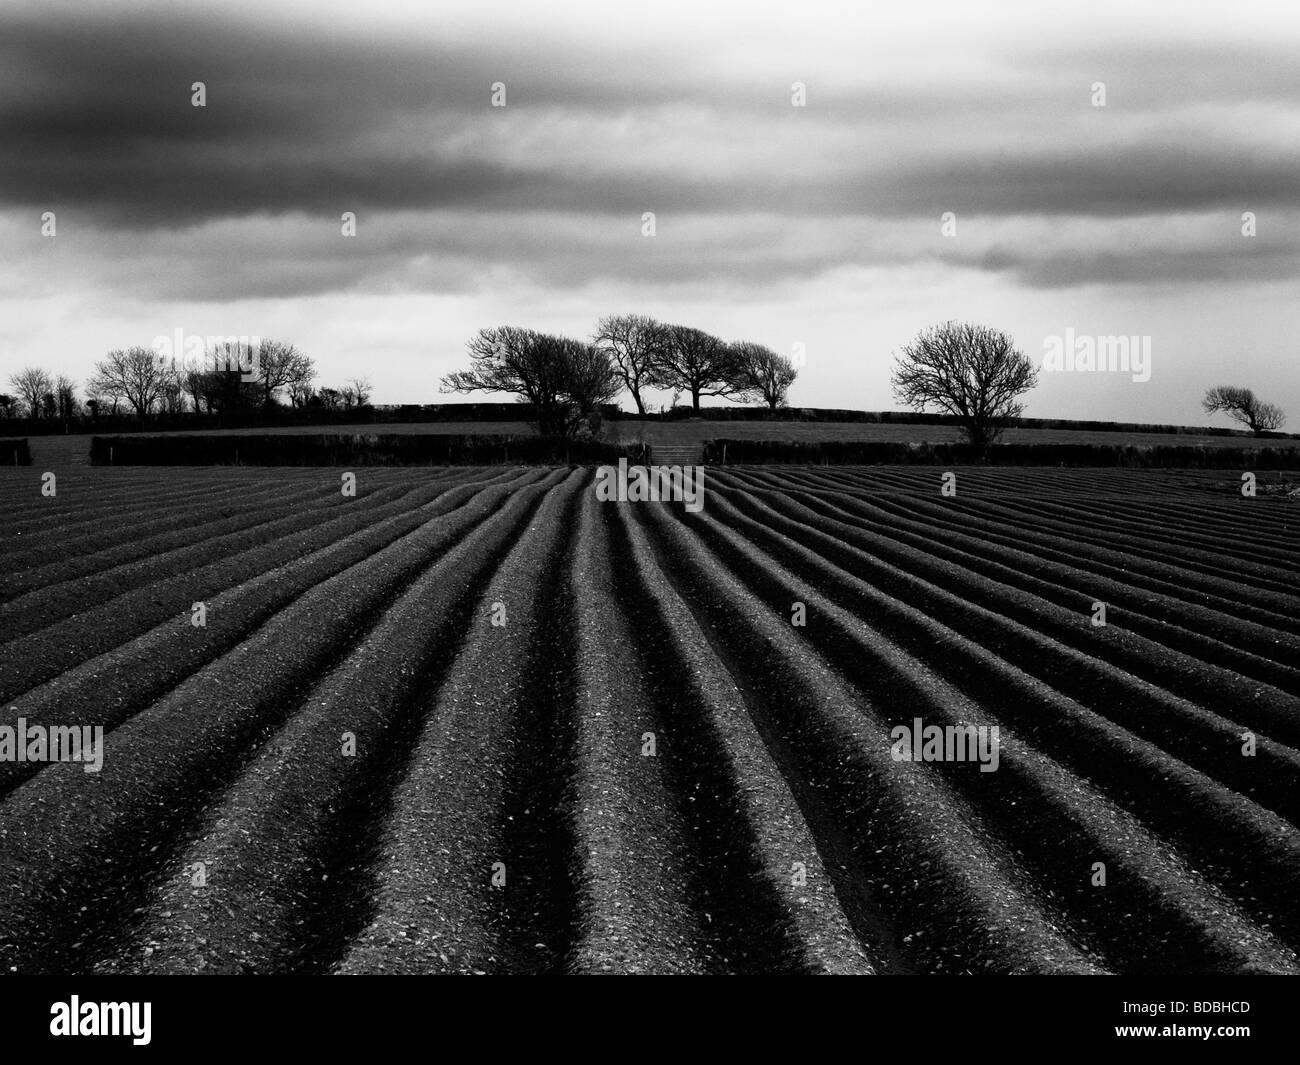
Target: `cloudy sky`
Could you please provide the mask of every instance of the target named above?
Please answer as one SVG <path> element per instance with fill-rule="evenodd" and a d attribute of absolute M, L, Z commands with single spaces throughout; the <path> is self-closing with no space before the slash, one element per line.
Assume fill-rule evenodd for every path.
<path fill-rule="evenodd" d="M 464 341 L 482 325 L 517 324 L 584 337 L 600 314 L 634 310 L 807 356 L 791 398 L 796 405 L 891 409 L 890 355 L 924 326 L 954 317 L 1004 328 L 1036 362 L 1051 335 L 1149 336 L 1153 360 L 1149 382 L 1124 374 L 1043 374 L 1028 415 L 1205 424 L 1197 401 L 1207 385 L 1241 382 L 1285 406 L 1300 432 L 1300 11 L 1294 3 L 962 3 L 613 3 L 284 2 L 127 4 L 6 1 L 0 21 L 0 379 L 30 362 L 83 379 L 104 351 L 175 333 L 280 336 L 315 357 L 323 385 L 369 375 L 376 403 L 439 402 L 438 377 L 465 364 Z M 356 213 L 356 237 L 342 236 L 342 213 Z M 57 236 L 42 236 L 42 214 L 53 211 Z M 205 83 L 206 107 L 191 106 L 196 81 Z M 491 106 L 495 82 L 505 84 L 506 107 Z M 1243 213 L 1253 212 L 1257 236 L 1243 236 Z M 792 106 L 794 83 L 805 85 L 806 107 Z M 643 213 L 655 213 L 655 235 L 643 236 Z"/>

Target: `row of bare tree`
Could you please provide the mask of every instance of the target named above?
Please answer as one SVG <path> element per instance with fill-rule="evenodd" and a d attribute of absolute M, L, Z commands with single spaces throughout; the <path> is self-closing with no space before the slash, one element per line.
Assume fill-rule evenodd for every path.
<path fill-rule="evenodd" d="M 467 343 L 472 368 L 448 374 L 441 382 L 442 392 L 488 391 L 515 395 L 532 404 L 542 433 L 566 436 L 599 431 L 599 408 L 629 391 L 640 413 L 645 414 L 644 390 L 654 388 L 689 394 L 697 412 L 703 395 L 764 402 L 771 410 L 783 405 L 798 373 L 791 360 L 756 342 L 727 342 L 694 327 L 665 324 L 641 314 L 602 317 L 590 342 L 510 326 L 482 329 Z M 355 378 L 341 389 L 313 389 L 315 363 L 291 344 L 265 339 L 255 348 L 230 341 L 208 352 L 203 361 L 166 359 L 150 348 L 134 347 L 108 353 L 86 384 L 86 406 L 93 418 L 127 404 L 143 423 L 154 410 L 177 414 L 188 409 L 208 413 L 273 405 L 284 392 L 294 407 L 353 408 L 368 404 L 371 386 L 366 378 Z M 957 417 L 975 445 L 986 446 L 1023 410 L 1022 396 L 1037 383 L 1038 370 L 1005 332 L 983 326 L 951 320 L 921 332 L 896 358 L 892 379 L 895 397 L 915 410 L 939 410 Z M 0 393 L 0 417 L 73 418 L 79 413 L 75 381 L 29 366 L 9 378 L 18 397 Z M 1202 402 L 1206 413 L 1225 413 L 1258 435 L 1283 427 L 1283 411 L 1240 386 L 1219 386 L 1208 390 Z"/>
<path fill-rule="evenodd" d="M 690 395 L 693 409 L 699 411 L 701 397 L 710 396 L 764 402 L 773 410 L 784 404 L 798 373 L 790 360 L 757 342 L 726 342 L 702 330 L 688 326 L 665 324 L 647 316 L 630 314 L 602 317 L 590 342 L 509 326 L 482 329 L 467 344 L 472 367 L 446 375 L 440 384 L 443 392 L 483 391 L 516 395 L 533 406 L 542 433 L 567 436 L 598 427 L 598 410 L 627 390 L 640 413 L 645 414 L 645 390 L 655 388 Z"/>
<path fill-rule="evenodd" d="M 61 374 L 56 377 L 39 368 L 27 367 L 10 377 L 10 383 L 17 395 L 0 394 L 0 417 L 26 416 L 36 418 L 75 417 L 80 405 L 75 381 Z"/>
<path fill-rule="evenodd" d="M 286 394 L 291 406 L 348 409 L 368 404 L 372 388 L 367 377 L 356 377 L 340 388 L 313 388 L 316 372 L 313 360 L 293 345 L 275 340 L 264 340 L 255 346 L 232 342 L 222 343 L 200 358 L 178 359 L 160 356 L 155 350 L 141 346 L 112 351 L 96 363 L 93 375 L 86 381 L 84 409 L 93 418 L 127 409 L 143 424 L 152 413 L 219 412 L 240 409 L 249 410 L 276 404 Z M 28 366 L 10 377 L 16 395 L 0 394 L 0 416 L 73 419 L 82 412 L 75 381 L 63 375 L 54 376 L 39 367 Z"/>

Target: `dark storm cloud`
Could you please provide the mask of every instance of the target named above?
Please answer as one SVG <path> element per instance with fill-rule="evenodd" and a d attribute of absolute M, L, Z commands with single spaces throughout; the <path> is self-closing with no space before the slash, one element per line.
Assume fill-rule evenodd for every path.
<path fill-rule="evenodd" d="M 1093 147 L 1065 129 L 1054 143 L 1028 137 L 1020 151 L 960 133 L 964 122 L 1016 111 L 1009 86 L 890 89 L 862 94 L 818 86 L 829 138 L 825 172 L 816 182 L 793 178 L 779 165 L 708 171 L 691 158 L 666 158 L 633 173 L 622 170 L 594 135 L 588 155 L 562 160 L 497 159 L 474 145 L 474 128 L 496 117 L 486 105 L 491 81 L 506 80 L 516 108 L 563 109 L 602 118 L 678 103 L 708 110 L 722 132 L 750 125 L 756 134 L 805 153 L 818 151 L 817 138 L 791 131 L 786 86 L 710 80 L 689 52 L 648 55 L 639 63 L 595 51 L 545 55 L 519 47 L 453 47 L 210 19 L 201 22 L 137 16 L 75 22 L 4 19 L 0 24 L 0 136 L 6 147 L 0 166 L 0 201 L 25 206 L 76 205 L 111 226 L 148 230 L 265 213 L 458 207 L 484 211 L 765 211 L 795 215 L 928 215 L 937 210 L 1111 215 L 1283 201 L 1296 193 L 1297 147 L 1281 143 L 1269 152 L 1232 153 L 1219 146 L 1143 141 Z M 1153 61 L 1163 74 L 1113 84 L 1115 94 L 1168 85 L 1181 58 L 1120 54 L 1073 61 L 1069 81 L 1077 87 L 1090 68 L 1131 70 Z M 915 124 L 919 146 L 897 156 L 831 157 L 858 128 L 864 148 L 879 123 Z M 1229 98 L 1254 98 L 1223 56 L 1192 59 L 1190 65 Z M 1294 70 L 1263 57 L 1252 62 L 1277 94 L 1295 87 Z M 208 107 L 190 106 L 190 84 L 199 79 L 207 85 Z M 1019 103 L 1029 117 L 1051 104 L 1029 93 Z M 1026 61 L 1025 70 L 1054 70 L 1049 56 Z"/>
<path fill-rule="evenodd" d="M 1019 257 L 999 257 L 998 269 L 1010 269 L 1027 286 L 1037 288 L 1059 288 L 1085 284 L 1136 286 L 1156 284 L 1181 285 L 1206 282 L 1265 282 L 1300 276 L 1300 251 L 1279 247 L 1208 255 L 1202 252 L 1147 251 L 1141 254 L 1057 255 L 1030 261 Z"/>
<path fill-rule="evenodd" d="M 883 200 L 902 213 L 943 205 L 979 213 L 1118 216 L 1199 210 L 1218 206 L 1240 210 L 1266 205 L 1295 204 L 1300 153 L 1282 145 L 1265 158 L 1231 157 L 1212 147 L 1165 146 L 1133 143 L 1115 152 L 1081 145 L 1057 148 L 1051 156 L 1016 159 L 972 159 L 965 163 L 919 169 L 883 182 Z"/>
<path fill-rule="evenodd" d="M 539 74 L 534 64 L 481 53 L 419 50 L 396 41 L 374 42 L 322 34 L 319 30 L 288 33 L 226 22 L 127 17 L 103 23 L 8 21 L 0 17 L 0 137 L 7 148 L 0 164 L 0 197 L 11 205 L 70 201 L 93 208 L 111 223 L 133 228 L 187 224 L 254 213 L 336 208 L 341 200 L 373 207 L 439 206 L 472 202 L 493 204 L 535 178 L 512 175 L 507 168 L 455 157 L 430 144 L 391 145 L 379 155 L 368 139 L 407 116 L 460 116 L 466 123 L 483 115 L 491 81 L 509 77 L 518 92 Z M 192 107 L 190 86 L 197 80 L 206 83 L 208 107 Z M 610 102 L 618 98 L 618 82 L 612 78 L 600 88 Z"/>
<path fill-rule="evenodd" d="M 1300 90 L 1300 68 L 1279 51 L 1113 43 L 1082 48 L 1016 47 L 991 65 L 996 75 L 959 73 L 848 83 L 812 69 L 806 112 L 789 107 L 789 74 L 715 67 L 708 40 L 604 50 L 588 43 L 497 39 L 473 44 L 413 35 L 350 32 L 316 21 L 80 12 L 73 18 L 0 13 L 0 207 L 60 211 L 60 219 L 100 230 L 96 251 L 115 267 L 108 282 L 145 296 L 292 297 L 327 291 L 464 291 L 499 263 L 543 285 L 569 288 L 607 278 L 663 284 L 772 284 L 848 265 L 883 266 L 943 261 L 1039 287 L 1297 276 L 1297 257 L 1275 249 L 1214 246 L 1198 250 L 1036 246 L 1029 238 L 933 247 L 938 215 L 1106 220 L 1222 211 L 1228 233 L 1243 210 L 1266 212 L 1295 204 L 1300 145 L 1288 136 Z M 841 219 L 855 239 L 783 240 Z M 652 246 L 638 239 L 636 225 L 645 210 L 657 212 L 662 237 Z M 871 221 L 914 227 L 916 237 L 874 242 Z M 346 245 L 338 236 L 339 214 L 357 211 L 364 237 Z M 509 86 L 506 113 L 488 107 L 489 86 L 499 79 Z M 701 217 L 712 221 L 708 240 L 673 241 Z M 1090 108 L 1092 81 L 1107 81 L 1108 108 Z M 396 213 L 439 219 L 430 225 L 384 225 Z M 189 104 L 194 80 L 207 84 L 208 107 Z M 755 215 L 775 219 L 784 229 L 752 228 Z"/>

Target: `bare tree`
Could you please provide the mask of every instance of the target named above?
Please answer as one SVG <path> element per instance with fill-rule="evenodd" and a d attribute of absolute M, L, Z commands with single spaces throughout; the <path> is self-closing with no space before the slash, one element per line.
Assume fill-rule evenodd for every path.
<path fill-rule="evenodd" d="M 43 369 L 29 366 L 11 376 L 9 380 L 26 409 L 28 417 L 36 418 L 40 416 L 42 397 L 53 388 L 53 383 L 49 374 Z"/>
<path fill-rule="evenodd" d="M 1224 413 L 1239 423 L 1247 425 L 1250 430 L 1257 435 L 1280 429 L 1286 422 L 1285 413 L 1275 405 L 1259 400 L 1250 389 L 1236 386 L 1218 386 L 1208 390 L 1202 402 L 1205 413 Z"/>
<path fill-rule="evenodd" d="M 252 412 L 265 404 L 266 393 L 259 371 L 260 347 L 241 337 L 216 337 L 206 356 L 211 368 L 207 372 L 207 396 L 212 408 L 220 412 Z"/>
<path fill-rule="evenodd" d="M 743 386 L 744 393 L 766 403 L 770 410 L 775 410 L 786 403 L 788 391 L 799 374 L 790 359 L 762 345 L 750 342 L 740 342 L 732 345 L 738 364 L 738 383 Z"/>
<path fill-rule="evenodd" d="M 193 412 L 199 413 L 205 410 L 210 414 L 213 408 L 213 385 L 211 374 L 200 361 L 188 359 L 176 365 L 176 374 L 182 388 L 189 396 Z"/>
<path fill-rule="evenodd" d="M 602 421 L 600 406 L 612 402 L 624 388 L 624 381 L 607 350 L 583 343 L 571 349 L 567 354 L 569 364 L 565 394 L 572 406 L 569 432 L 573 433 L 585 425 L 592 436 L 598 435 Z"/>
<path fill-rule="evenodd" d="M 732 396 L 744 392 L 744 386 L 738 380 L 738 363 L 735 351 L 717 337 L 695 328 L 675 325 L 667 327 L 667 340 L 656 361 L 654 385 L 691 394 L 693 410 L 699 412 L 701 396 Z"/>
<path fill-rule="evenodd" d="M 139 346 L 110 352 L 106 358 L 97 363 L 95 376 L 96 392 L 111 396 L 119 396 L 127 401 L 135 411 L 142 429 L 149 413 L 161 397 L 169 377 L 169 369 L 156 353 L 148 348 Z"/>
<path fill-rule="evenodd" d="M 892 381 L 895 396 L 912 409 L 923 410 L 932 406 L 959 419 L 971 443 L 982 450 L 1000 435 L 1004 420 L 1019 416 L 1025 407 L 1019 398 L 1037 383 L 1037 370 L 1006 333 L 987 327 L 950 321 L 923 331 L 896 358 Z"/>
<path fill-rule="evenodd" d="M 352 378 L 347 387 L 355 398 L 355 402 L 358 407 L 368 405 L 372 392 L 372 386 L 368 377 Z"/>
<path fill-rule="evenodd" d="M 599 321 L 592 342 L 607 354 L 619 379 L 631 394 L 639 413 L 644 415 L 645 409 L 641 394 L 643 388 L 653 386 L 669 341 L 668 327 L 652 318 L 640 315 L 608 315 Z"/>
<path fill-rule="evenodd" d="M 172 415 L 183 413 L 186 409 L 186 389 L 179 370 L 174 369 L 168 374 L 161 390 L 159 402 L 162 410 L 166 413 Z"/>
<path fill-rule="evenodd" d="M 315 377 L 314 362 L 291 344 L 267 338 L 261 342 L 253 362 L 256 377 L 263 390 L 263 403 L 268 406 L 274 401 L 275 393 L 284 388 L 292 390 Z"/>
<path fill-rule="evenodd" d="M 79 403 L 77 397 L 77 389 L 75 381 L 65 375 L 60 374 L 56 379 L 54 389 L 57 400 L 60 416 L 65 422 L 77 416 Z"/>
<path fill-rule="evenodd" d="M 226 413 L 235 412 L 253 412 L 265 403 L 265 388 L 259 376 L 259 348 L 241 337 L 216 338 L 205 356 L 211 367 L 205 371 L 205 402 L 210 410 Z"/>
<path fill-rule="evenodd" d="M 122 398 L 120 390 L 106 382 L 102 382 L 93 376 L 86 381 L 86 392 L 87 396 L 86 407 L 90 411 L 92 418 L 96 418 L 105 413 L 116 415 Z"/>
<path fill-rule="evenodd" d="M 454 372 L 442 378 L 440 390 L 444 392 L 490 391 L 512 394 L 533 405 L 538 430 L 545 435 L 568 435 L 573 427 L 570 394 L 572 368 L 580 353 L 590 346 L 572 339 L 539 333 L 528 329 L 507 326 L 482 329 L 467 345 L 472 363 L 472 369 Z"/>
<path fill-rule="evenodd" d="M 306 406 L 308 400 L 312 394 L 312 383 L 317 373 L 312 359 L 301 354 L 292 366 L 287 384 L 291 404 L 296 407 Z"/>

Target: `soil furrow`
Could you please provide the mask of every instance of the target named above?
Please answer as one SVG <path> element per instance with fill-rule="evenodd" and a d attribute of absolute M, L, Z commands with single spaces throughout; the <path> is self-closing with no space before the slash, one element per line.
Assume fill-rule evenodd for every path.
<path fill-rule="evenodd" d="M 25 972 L 75 972 L 82 953 L 95 953 L 90 940 L 108 940 L 133 910 L 211 797 L 231 782 L 264 741 L 292 716 L 317 677 L 380 618 L 414 572 L 494 512 L 509 490 L 484 491 L 475 501 L 317 585 L 239 646 L 106 737 L 102 771 L 90 774 L 74 763 L 54 764 L 5 796 L 0 813 L 0 967 Z"/>
<path fill-rule="evenodd" d="M 153 900 L 103 967 L 136 967 L 145 972 L 306 972 L 326 970 L 363 924 L 370 893 L 365 867 L 396 773 L 421 726 L 419 692 L 434 685 L 455 651 L 480 591 L 559 474 L 513 493 L 498 512 L 421 571 L 351 652 L 305 693 L 300 710 L 264 743 L 233 785 L 205 811 L 203 823 L 174 865 L 182 871 L 206 863 L 205 885 L 198 887 L 175 871 L 153 888 Z"/>

